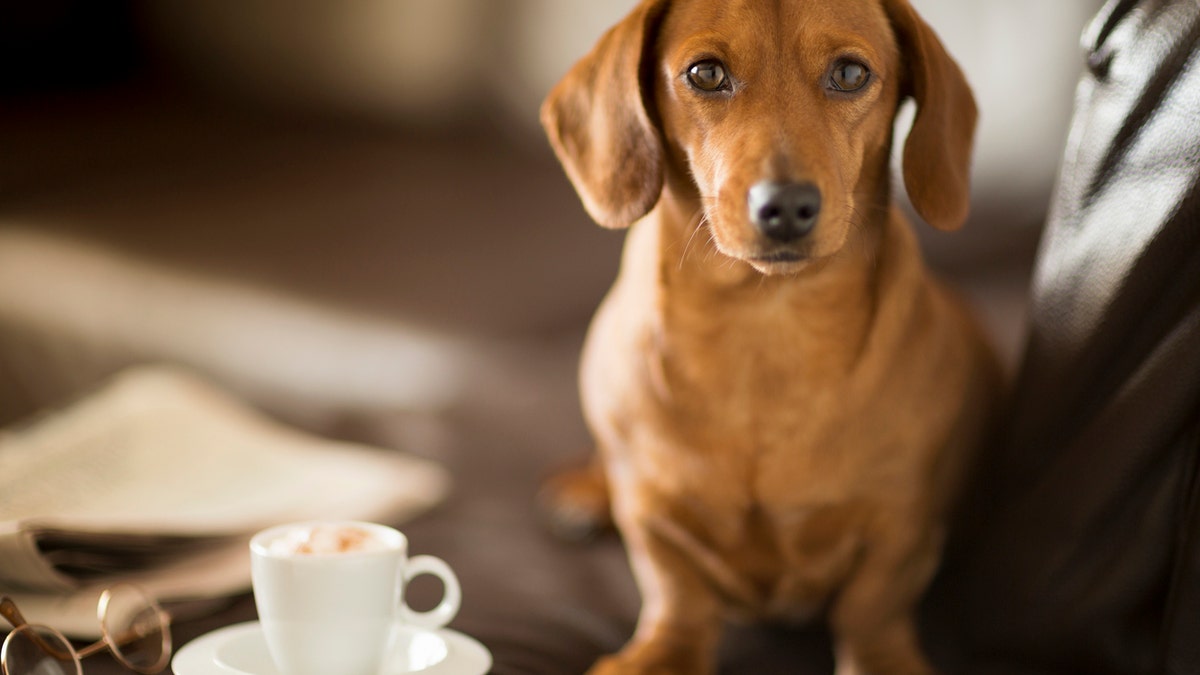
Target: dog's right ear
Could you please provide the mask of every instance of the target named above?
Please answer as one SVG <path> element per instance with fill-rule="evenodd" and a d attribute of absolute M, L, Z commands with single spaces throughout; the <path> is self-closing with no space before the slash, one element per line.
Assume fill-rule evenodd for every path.
<path fill-rule="evenodd" d="M 609 228 L 627 227 L 650 211 L 658 201 L 663 185 L 663 149 L 659 133 L 651 118 L 647 103 L 653 99 L 654 37 L 667 0 L 644 0 L 633 12 L 606 33 L 587 56 L 580 60 L 550 93 L 541 108 L 541 120 L 553 148 L 592 219 Z"/>

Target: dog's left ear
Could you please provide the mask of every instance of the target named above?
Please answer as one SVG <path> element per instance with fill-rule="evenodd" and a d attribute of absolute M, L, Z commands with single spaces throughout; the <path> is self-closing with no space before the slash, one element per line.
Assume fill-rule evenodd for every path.
<path fill-rule="evenodd" d="M 917 112 L 904 149 L 903 168 L 906 189 L 914 208 L 925 221 L 941 230 L 954 230 L 962 226 L 968 216 L 970 195 L 970 166 L 977 110 L 973 94 L 960 68 L 946 51 L 931 27 L 916 13 L 907 0 L 885 0 L 884 4 L 898 39 L 907 73 L 905 93 L 913 97 L 917 105 Z"/>
<path fill-rule="evenodd" d="M 611 228 L 627 227 L 650 211 L 658 201 L 663 185 L 663 151 L 659 133 L 651 120 L 647 105 L 653 90 L 653 41 L 657 24 L 665 10 L 666 0 L 644 0 L 633 12 L 606 33 L 589 54 L 579 61 L 550 93 L 541 108 L 541 120 L 554 149 L 589 214 L 601 225 Z"/>

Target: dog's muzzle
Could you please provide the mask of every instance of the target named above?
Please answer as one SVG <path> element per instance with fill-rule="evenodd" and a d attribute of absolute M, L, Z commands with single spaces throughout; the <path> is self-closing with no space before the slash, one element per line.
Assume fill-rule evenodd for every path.
<path fill-rule="evenodd" d="M 821 193 L 813 183 L 788 183 L 769 181 L 761 181 L 750 188 L 748 195 L 749 218 L 764 236 L 777 243 L 789 243 L 807 235 L 816 226 L 821 206 Z"/>

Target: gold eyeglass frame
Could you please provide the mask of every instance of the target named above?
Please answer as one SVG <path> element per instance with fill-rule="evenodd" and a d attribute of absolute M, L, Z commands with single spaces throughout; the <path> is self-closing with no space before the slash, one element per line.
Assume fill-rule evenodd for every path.
<path fill-rule="evenodd" d="M 171 628 L 171 617 L 157 602 L 154 598 L 135 585 L 123 583 L 104 589 L 97 605 L 97 617 L 101 625 L 102 638 L 95 643 L 76 649 L 62 633 L 47 625 L 27 622 L 12 599 L 7 596 L 0 597 L 0 614 L 13 628 L 0 647 L 0 672 L 4 675 L 23 675 L 18 673 L 9 673 L 6 659 L 11 636 L 23 629 L 31 630 L 30 636 L 47 654 L 64 661 L 71 658 L 75 663 L 77 673 L 82 671 L 82 659 L 105 650 L 110 651 L 118 662 L 133 671 L 147 675 L 153 675 L 164 670 L 169 662 L 172 654 Z M 146 600 L 148 608 L 155 612 L 161 625 L 162 644 L 158 661 L 148 666 L 138 666 L 129 661 L 121 649 L 122 645 L 140 636 L 115 636 L 110 633 L 107 618 L 109 605 L 113 597 L 113 590 L 121 587 L 130 588 Z M 61 641 L 69 651 L 63 654 L 55 645 L 45 644 L 35 629 L 49 633 Z"/>

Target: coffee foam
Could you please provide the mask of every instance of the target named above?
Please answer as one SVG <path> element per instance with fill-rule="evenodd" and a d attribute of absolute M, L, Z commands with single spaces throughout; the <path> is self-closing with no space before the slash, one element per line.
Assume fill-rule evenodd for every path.
<path fill-rule="evenodd" d="M 316 525 L 288 530 L 270 541 L 267 545 L 268 552 L 278 555 L 325 555 L 364 552 L 374 552 L 387 550 L 391 547 L 385 540 L 363 528 L 346 525 Z"/>

